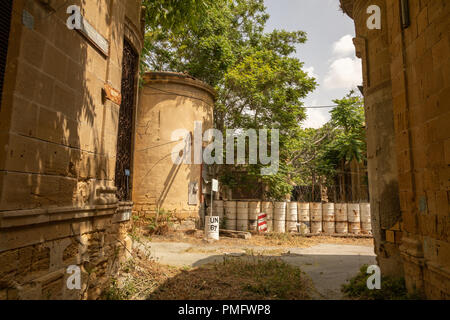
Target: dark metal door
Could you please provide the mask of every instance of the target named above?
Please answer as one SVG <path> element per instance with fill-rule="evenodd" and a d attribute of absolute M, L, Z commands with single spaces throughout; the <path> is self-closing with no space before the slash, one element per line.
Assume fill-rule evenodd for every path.
<path fill-rule="evenodd" d="M 136 92 L 136 75 L 138 68 L 139 57 L 131 45 L 125 39 L 124 46 L 123 58 L 122 87 L 121 92 L 122 96 L 122 100 L 120 109 L 117 145 L 117 155 L 115 177 L 116 185 L 118 190 L 117 195 L 120 201 L 130 200 L 131 180 L 130 174 L 132 162 L 133 128 L 133 120 Z"/>
<path fill-rule="evenodd" d="M 1 108 L 1 99 L 3 91 L 4 77 L 5 73 L 7 56 L 9 36 L 10 30 L 12 10 L 12 0 L 2 0 L 0 3 L 0 110 Z"/>

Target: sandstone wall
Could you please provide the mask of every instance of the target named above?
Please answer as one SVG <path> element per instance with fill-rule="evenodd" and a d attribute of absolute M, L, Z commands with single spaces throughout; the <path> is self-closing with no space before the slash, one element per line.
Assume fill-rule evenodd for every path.
<path fill-rule="evenodd" d="M 16 0 L 14 4 L 6 74 L 0 113 L 0 144 L 4 150 L 0 154 L 0 262 L 0 298 L 96 298 L 104 286 L 108 273 L 114 271 L 114 263 L 123 257 L 126 228 L 115 197 L 114 174 L 120 102 L 108 98 L 105 89 L 121 92 L 123 39 L 128 39 L 140 53 L 142 34 L 139 18 L 140 2 L 98 0 L 100 1 L 76 0 L 67 3 L 62 0 Z M 106 56 L 78 31 L 66 28 L 67 7 L 73 4 L 80 5 L 82 16 L 109 42 L 109 51 Z M 65 282 L 67 265 L 82 265 L 84 290 L 67 292 Z M 126 17 L 124 12 L 134 12 L 133 16 Z M 22 24 L 25 16 L 28 21 L 27 25 Z M 98 290 L 94 292 L 90 288 L 97 286 Z"/>
<path fill-rule="evenodd" d="M 202 189 L 201 173 L 202 165 L 193 163 L 194 145 L 194 122 L 199 121 L 203 122 L 202 128 L 203 132 L 212 127 L 214 92 L 210 87 L 200 81 L 182 74 L 166 73 L 147 73 L 144 79 L 145 83 L 141 94 L 137 117 L 135 144 L 133 190 L 133 198 L 135 205 L 135 210 L 141 218 L 151 218 L 158 209 L 170 212 L 176 220 L 186 220 L 197 221 L 199 217 Z M 192 134 L 191 164 L 174 164 L 172 160 L 173 149 L 181 141 L 172 141 L 171 137 L 173 130 L 184 129 Z M 196 204 L 189 203 L 189 185 L 197 182 Z"/>
<path fill-rule="evenodd" d="M 398 223 L 401 217 L 398 188 L 397 166 L 395 152 L 395 138 L 390 68 L 391 58 L 389 54 L 387 24 L 386 19 L 382 20 L 382 30 L 369 30 L 366 26 L 367 17 L 366 13 L 367 7 L 365 3 L 357 2 L 353 9 L 357 36 L 354 40 L 357 56 L 361 58 L 364 72 L 363 76 L 365 104 L 368 168 L 373 230 L 375 242 L 375 251 L 383 273 L 393 275 L 402 275 L 403 271 L 400 261 L 400 253 L 396 244 L 386 239 L 386 231 Z M 382 15 L 386 14 L 386 8 L 382 5 L 382 1 L 375 1 L 370 4 L 378 4 L 382 9 Z"/>
<path fill-rule="evenodd" d="M 406 281 L 409 289 L 422 291 L 429 298 L 450 298 L 450 246 L 448 236 L 449 231 L 450 149 L 450 111 L 449 104 L 450 98 L 449 65 L 450 47 L 449 43 L 450 3 L 445 0 L 412 0 L 403 2 L 409 4 L 409 15 L 402 14 L 401 2 L 384 0 L 377 1 L 355 0 L 342 2 L 344 10 L 354 18 L 357 34 L 356 43 L 365 41 L 368 43 L 367 54 L 363 61 L 364 77 L 368 82 L 383 76 L 390 79 L 390 83 L 385 84 L 386 91 L 381 95 L 386 99 L 377 107 L 385 109 L 387 104 L 392 104 L 392 111 L 377 119 L 384 126 L 393 122 L 395 141 L 395 151 L 398 191 L 402 221 L 381 232 L 380 237 L 398 248 L 401 254 Z M 367 30 L 366 21 L 369 16 L 365 11 L 369 5 L 378 4 L 382 9 L 382 30 Z M 376 128 L 368 138 L 369 149 L 376 148 L 375 136 L 385 134 L 386 130 Z M 365 83 L 366 103 L 368 109 L 374 97 L 370 89 L 371 84 Z M 380 180 L 385 179 L 384 175 L 376 174 L 371 176 L 370 184 L 378 185 Z M 388 163 L 392 162 L 392 155 L 380 155 L 380 160 Z M 381 266 L 394 263 L 389 255 L 386 259 L 380 260 Z M 369 168 L 374 165 L 369 153 Z M 380 211 L 380 220 L 387 217 Z M 371 120 L 369 110 L 368 122 Z"/>

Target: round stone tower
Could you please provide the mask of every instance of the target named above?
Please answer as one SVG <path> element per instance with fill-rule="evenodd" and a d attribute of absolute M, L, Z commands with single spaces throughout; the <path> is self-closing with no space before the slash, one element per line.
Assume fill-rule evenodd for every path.
<path fill-rule="evenodd" d="M 170 212 L 172 216 L 180 221 L 198 221 L 201 201 L 202 187 L 202 164 L 194 157 L 194 153 L 202 150 L 202 144 L 194 144 L 194 136 L 201 137 L 206 130 L 212 128 L 213 120 L 213 109 L 215 94 L 214 89 L 202 82 L 185 74 L 166 72 L 149 72 L 144 77 L 144 83 L 141 92 L 140 101 L 136 116 L 133 181 L 132 186 L 133 199 L 138 216 L 148 218 L 154 216 L 156 212 Z"/>

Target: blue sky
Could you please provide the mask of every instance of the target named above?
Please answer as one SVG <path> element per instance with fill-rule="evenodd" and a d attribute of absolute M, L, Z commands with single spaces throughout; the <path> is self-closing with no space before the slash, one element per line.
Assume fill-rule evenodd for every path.
<path fill-rule="evenodd" d="M 361 84 L 361 61 L 355 55 L 355 51 L 352 41 L 355 32 L 353 21 L 339 10 L 339 0 L 264 0 L 270 17 L 266 27 L 266 32 L 275 29 L 284 29 L 289 31 L 300 30 L 307 32 L 308 41 L 298 47 L 296 56 L 303 62 L 307 71 L 315 77 L 319 85 L 317 89 L 305 99 L 305 106 L 332 105 L 332 99 L 340 98 L 347 94 L 349 90 Z M 303 127 L 319 127 L 329 120 L 329 109 L 308 109 L 308 119 L 303 123 Z"/>

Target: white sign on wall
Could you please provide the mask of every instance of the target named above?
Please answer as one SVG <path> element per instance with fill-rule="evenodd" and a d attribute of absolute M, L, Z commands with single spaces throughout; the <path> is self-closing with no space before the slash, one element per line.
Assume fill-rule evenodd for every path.
<path fill-rule="evenodd" d="M 212 191 L 214 192 L 218 192 L 219 190 L 219 185 L 218 180 L 214 179 L 212 181 Z"/>
<path fill-rule="evenodd" d="M 67 8 L 67 14 L 71 15 L 67 18 L 67 27 L 71 30 L 76 30 L 79 32 L 87 39 L 106 56 L 110 55 L 109 54 L 109 44 L 107 40 L 84 18 L 81 13 L 80 6 L 72 5 Z"/>

